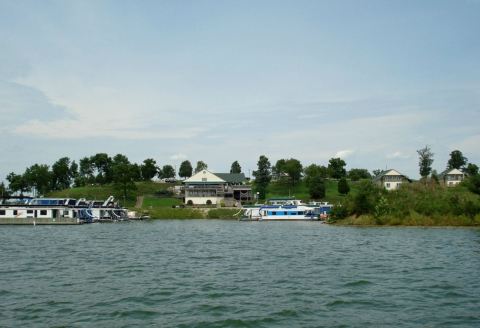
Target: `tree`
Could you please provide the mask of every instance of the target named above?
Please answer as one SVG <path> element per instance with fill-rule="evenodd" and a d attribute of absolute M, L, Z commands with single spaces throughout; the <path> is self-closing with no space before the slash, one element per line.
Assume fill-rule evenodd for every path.
<path fill-rule="evenodd" d="M 469 190 L 474 193 L 480 195 L 480 175 L 477 174 L 469 177 L 466 182 Z"/>
<path fill-rule="evenodd" d="M 208 166 L 205 162 L 201 161 L 197 161 L 196 167 L 195 169 L 195 173 L 197 173 L 203 170 L 205 170 L 209 167 Z"/>
<path fill-rule="evenodd" d="M 149 158 L 144 160 L 143 163 L 140 168 L 142 177 L 143 180 L 148 181 L 149 181 L 156 176 L 158 172 L 158 168 L 154 159 Z"/>
<path fill-rule="evenodd" d="M 282 178 L 282 174 L 284 174 L 286 173 L 284 168 L 285 168 L 286 159 L 280 159 L 276 162 L 275 166 L 272 167 L 272 175 L 274 180 L 278 180 Z"/>
<path fill-rule="evenodd" d="M 376 177 L 380 175 L 381 173 L 382 175 L 383 170 L 379 169 L 376 169 L 372 171 L 373 178 L 374 177 Z"/>
<path fill-rule="evenodd" d="M 320 166 L 315 164 L 311 164 L 304 169 L 305 183 L 307 186 L 307 188 L 310 184 L 313 177 L 319 176 L 323 179 L 327 178 L 328 173 L 327 172 L 327 168 L 324 166 Z"/>
<path fill-rule="evenodd" d="M 67 189 L 71 186 L 72 178 L 70 171 L 70 158 L 66 157 L 61 158 L 52 165 L 52 189 L 57 190 Z"/>
<path fill-rule="evenodd" d="M 6 188 L 4 183 L 2 181 L 0 184 L 0 197 L 3 198 L 8 196 L 8 193 L 7 188 Z"/>
<path fill-rule="evenodd" d="M 339 179 L 346 176 L 346 171 L 345 167 L 346 165 L 345 161 L 340 158 L 332 158 L 329 160 L 328 169 L 330 177 L 335 179 Z"/>
<path fill-rule="evenodd" d="M 321 199 L 325 197 L 325 187 L 324 180 L 320 174 L 319 174 L 312 176 L 309 181 L 308 188 L 310 196 L 313 199 Z"/>
<path fill-rule="evenodd" d="M 293 158 L 286 160 L 283 168 L 285 172 L 288 176 L 293 187 L 294 186 L 300 181 L 302 175 L 303 169 L 301 162 L 296 159 Z"/>
<path fill-rule="evenodd" d="M 476 164 L 470 163 L 469 163 L 466 168 L 465 171 L 466 174 L 470 176 L 473 176 L 478 174 L 479 172 L 479 168 Z"/>
<path fill-rule="evenodd" d="M 131 164 L 132 168 L 132 177 L 134 181 L 142 181 L 142 177 L 141 166 L 136 163 L 132 163 L 134 164 Z"/>
<path fill-rule="evenodd" d="M 462 152 L 458 150 L 455 150 L 450 153 L 450 158 L 448 161 L 447 165 L 447 169 L 460 169 L 464 168 L 467 163 L 467 158 L 463 156 Z"/>
<path fill-rule="evenodd" d="M 72 161 L 70 165 L 69 171 L 70 177 L 74 180 L 76 180 L 78 178 L 79 174 L 79 169 L 78 164 L 74 161 Z"/>
<path fill-rule="evenodd" d="M 255 178 L 255 185 L 257 190 L 259 194 L 259 199 L 265 199 L 267 187 L 270 182 L 272 177 L 271 174 L 271 165 L 267 157 L 263 155 L 261 155 L 258 160 L 257 165 L 258 169 L 252 173 Z"/>
<path fill-rule="evenodd" d="M 371 179 L 372 176 L 371 175 L 368 171 L 369 170 L 365 169 L 354 168 L 350 170 L 349 169 L 348 176 L 352 181 L 357 181 L 361 179 Z"/>
<path fill-rule="evenodd" d="M 112 159 L 105 153 L 98 153 L 91 157 L 90 160 L 96 170 L 97 174 L 95 178 L 96 182 L 100 184 L 104 184 L 112 182 L 113 178 L 112 173 Z"/>
<path fill-rule="evenodd" d="M 164 165 L 162 169 L 161 170 L 161 178 L 165 179 L 174 178 L 175 178 L 176 173 L 174 167 L 170 165 Z"/>
<path fill-rule="evenodd" d="M 192 172 L 193 170 L 190 161 L 186 160 L 182 162 L 179 168 L 179 176 L 182 178 L 187 178 L 192 176 Z"/>
<path fill-rule="evenodd" d="M 241 167 L 238 161 L 234 161 L 231 166 L 230 173 L 234 174 L 235 173 L 241 173 Z"/>
<path fill-rule="evenodd" d="M 52 178 L 53 174 L 49 170 L 48 165 L 43 165 L 35 164 L 28 168 L 27 168 L 24 174 L 24 178 L 26 182 L 30 188 L 35 188 L 36 192 L 40 195 L 44 195 L 51 190 L 52 182 Z"/>
<path fill-rule="evenodd" d="M 430 147 L 428 145 L 423 148 L 418 150 L 417 151 L 417 152 L 419 156 L 419 172 L 423 179 L 426 179 L 431 172 L 432 168 L 433 160 L 433 155 L 434 155 L 431 151 Z"/>
<path fill-rule="evenodd" d="M 349 193 L 350 189 L 349 185 L 346 179 L 346 178 L 342 177 L 338 182 L 338 192 L 343 195 L 345 195 Z"/>
<path fill-rule="evenodd" d="M 23 196 L 23 193 L 28 191 L 31 189 L 28 185 L 28 183 L 23 175 L 18 175 L 13 172 L 11 172 L 6 178 L 9 183 L 9 191 L 13 193 L 20 192 L 20 195 Z"/>
<path fill-rule="evenodd" d="M 85 157 L 79 160 L 79 175 L 78 180 L 74 183 L 78 186 L 82 186 L 86 184 L 87 183 L 93 183 L 95 179 L 94 176 L 94 169 L 95 171 L 94 165 L 89 157 Z"/>
<path fill-rule="evenodd" d="M 114 184 L 114 188 L 118 190 L 125 200 L 130 196 L 131 191 L 136 190 L 136 186 L 134 182 L 135 176 L 139 174 L 139 169 L 130 163 L 127 157 L 121 154 L 117 154 L 113 159 L 112 166 L 113 180 Z"/>

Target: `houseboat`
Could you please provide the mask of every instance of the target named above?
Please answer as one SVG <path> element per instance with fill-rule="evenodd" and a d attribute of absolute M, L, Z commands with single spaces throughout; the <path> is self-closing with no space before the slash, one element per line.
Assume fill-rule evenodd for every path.
<path fill-rule="evenodd" d="M 0 224 L 27 225 L 60 224 L 78 224 L 108 221 L 119 221 L 128 219 L 127 211 L 117 206 L 114 202 L 113 197 L 109 197 L 106 201 L 102 202 L 88 201 L 84 199 L 77 200 L 73 199 L 55 198 L 20 198 L 4 200 L 0 200 Z"/>
<path fill-rule="evenodd" d="M 317 220 L 323 220 L 327 219 L 333 206 L 326 202 L 316 202 L 305 204 L 300 200 L 289 198 L 278 198 L 274 199 L 268 199 L 266 205 L 258 205 L 244 208 L 243 214 L 240 220 L 249 221 L 295 221 L 300 220 L 304 221 Z"/>

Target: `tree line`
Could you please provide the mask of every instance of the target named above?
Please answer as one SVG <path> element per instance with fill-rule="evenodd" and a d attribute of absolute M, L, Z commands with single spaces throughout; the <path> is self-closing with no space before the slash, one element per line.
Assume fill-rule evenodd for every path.
<path fill-rule="evenodd" d="M 140 164 L 130 162 L 126 155 L 120 154 L 111 157 L 105 153 L 98 153 L 91 156 L 80 159 L 78 164 L 73 160 L 67 157 L 62 157 L 50 166 L 43 164 L 35 164 L 27 168 L 23 174 L 10 173 L 6 178 L 9 183 L 8 188 L 1 182 L 0 187 L 0 194 L 5 195 L 18 193 L 22 195 L 27 192 L 34 191 L 39 195 L 44 195 L 51 191 L 66 189 L 72 186 L 77 187 L 94 184 L 100 185 L 113 184 L 121 193 L 125 197 L 136 188 L 134 182 L 143 181 L 149 181 L 156 177 L 160 179 L 175 179 L 177 172 L 172 165 L 159 166 L 153 158 L 147 158 Z M 346 162 L 340 158 L 331 158 L 326 165 L 311 164 L 305 167 L 296 158 L 280 159 L 273 166 L 265 155 L 261 155 L 257 163 L 257 169 L 252 173 L 255 178 L 254 185 L 261 199 L 265 198 L 268 186 L 272 180 L 293 186 L 297 185 L 300 181 L 304 181 L 312 199 L 321 199 L 325 197 L 325 179 L 333 179 L 338 180 L 338 193 L 346 195 L 351 190 L 348 181 L 355 181 L 372 178 L 382 173 L 382 170 L 373 170 L 371 174 L 367 169 L 357 168 L 346 170 Z M 434 154 L 428 145 L 417 151 L 419 158 L 419 172 L 423 180 L 430 179 L 438 181 L 438 173 L 432 167 Z M 478 174 L 478 166 L 472 163 L 468 163 L 468 159 L 459 150 L 455 150 L 450 153 L 450 158 L 447 163 L 447 169 L 457 168 L 471 176 L 473 181 Z M 208 165 L 204 161 L 198 160 L 194 169 L 190 161 L 186 160 L 179 165 L 178 176 L 185 179 L 202 170 L 208 169 Z M 238 161 L 231 163 L 230 173 L 241 173 L 242 169 Z"/>
<path fill-rule="evenodd" d="M 88 185 L 101 185 L 112 184 L 126 199 L 130 192 L 136 189 L 135 182 L 144 181 L 150 181 L 156 178 L 174 181 L 177 173 L 172 165 L 159 166 L 153 158 L 146 158 L 141 164 L 133 163 L 124 154 L 118 154 L 112 157 L 105 153 L 98 153 L 94 155 L 81 158 L 78 163 L 68 157 L 63 157 L 59 159 L 50 166 L 46 164 L 35 164 L 27 167 L 23 173 L 19 174 L 12 172 L 7 175 L 8 188 L 4 183 L 0 183 L 0 196 L 4 197 L 13 194 L 23 194 L 33 192 L 38 195 L 45 195 L 52 191 L 67 189 L 71 187 L 80 187 Z M 178 175 L 182 178 L 187 178 L 200 171 L 209 168 L 205 161 L 198 161 L 194 170 L 190 161 L 186 160 L 180 164 Z M 241 165 L 236 161 L 232 163 L 230 173 L 241 173 Z"/>

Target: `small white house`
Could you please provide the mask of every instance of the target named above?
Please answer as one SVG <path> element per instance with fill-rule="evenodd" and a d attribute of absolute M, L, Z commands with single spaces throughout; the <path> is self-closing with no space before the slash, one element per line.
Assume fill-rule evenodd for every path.
<path fill-rule="evenodd" d="M 378 185 L 388 190 L 394 190 L 399 189 L 402 184 L 407 182 L 411 182 L 411 180 L 406 176 L 393 169 L 392 169 L 381 172 L 378 176 L 374 177 L 374 182 Z"/>
<path fill-rule="evenodd" d="M 455 186 L 462 182 L 465 178 L 465 173 L 457 169 L 448 169 L 440 174 L 440 181 L 444 184 L 449 187 Z"/>

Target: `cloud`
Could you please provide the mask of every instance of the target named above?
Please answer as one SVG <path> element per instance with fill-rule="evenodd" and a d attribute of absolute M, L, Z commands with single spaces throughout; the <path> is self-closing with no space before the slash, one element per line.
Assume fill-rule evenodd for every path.
<path fill-rule="evenodd" d="M 14 133 L 19 135 L 50 139 L 62 139 L 107 138 L 137 140 L 148 139 L 189 139 L 195 137 L 206 129 L 198 127 L 163 127 L 159 129 L 147 129 L 145 124 L 140 124 L 123 120 L 97 120 L 93 118 L 89 120 L 81 119 L 66 119 L 49 121 L 31 120 L 14 128 Z"/>
<path fill-rule="evenodd" d="M 336 158 L 340 158 L 345 159 L 347 158 L 355 152 L 352 150 L 340 150 L 333 156 Z"/>
<path fill-rule="evenodd" d="M 386 158 L 389 159 L 407 159 L 411 158 L 411 155 L 409 154 L 405 154 L 400 151 L 396 151 L 396 152 L 388 154 L 387 154 Z"/>
<path fill-rule="evenodd" d="M 176 160 L 174 161 L 180 160 L 184 160 L 188 158 L 187 155 L 186 155 L 182 153 L 179 153 L 172 155 L 169 157 L 171 160 Z"/>

